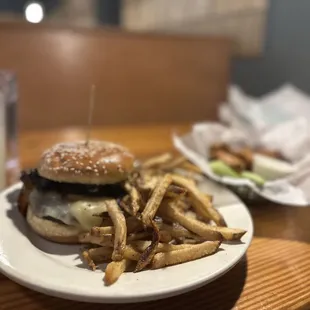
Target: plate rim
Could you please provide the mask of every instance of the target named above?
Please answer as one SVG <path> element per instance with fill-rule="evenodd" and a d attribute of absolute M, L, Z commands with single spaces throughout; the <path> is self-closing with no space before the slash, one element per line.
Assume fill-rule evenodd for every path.
<path fill-rule="evenodd" d="M 163 290 L 163 291 L 152 292 L 131 297 L 129 296 L 124 296 L 114 297 L 102 295 L 103 296 L 93 295 L 81 295 L 78 291 L 58 289 L 54 285 L 54 287 L 49 286 L 49 287 L 44 286 L 44 283 L 34 281 L 29 277 L 25 278 L 13 267 L 6 264 L 0 259 L 0 272 L 11 280 L 29 289 L 51 296 L 69 300 L 93 303 L 108 303 L 115 304 L 143 302 L 168 298 L 192 291 L 201 287 L 219 278 L 233 268 L 245 255 L 253 239 L 254 229 L 253 219 L 248 208 L 243 201 L 241 201 L 239 197 L 229 189 L 225 188 L 226 191 L 233 195 L 236 200 L 233 204 L 238 204 L 242 206 L 249 220 L 249 228 L 247 232 L 248 236 L 248 243 L 246 243 L 241 253 L 229 262 L 229 267 L 223 267 L 216 271 L 211 277 L 198 279 L 195 283 L 180 284 L 179 286 Z M 21 181 L 11 186 L 0 192 L 0 196 L 3 196 L 21 187 Z M 218 208 L 221 209 L 222 206 Z"/>

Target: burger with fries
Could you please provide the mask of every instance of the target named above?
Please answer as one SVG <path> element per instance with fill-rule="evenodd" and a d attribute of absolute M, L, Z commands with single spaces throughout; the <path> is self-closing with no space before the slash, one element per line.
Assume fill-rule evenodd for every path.
<path fill-rule="evenodd" d="M 87 143 L 83 141 L 74 143 L 61 143 L 54 146 L 44 153 L 37 168 L 32 170 L 23 172 L 21 179 L 24 184 L 24 188 L 20 197 L 20 210 L 26 217 L 28 223 L 36 233 L 49 240 L 61 243 L 77 243 L 81 232 L 88 231 L 94 226 L 99 226 L 102 221 L 101 215 L 105 213 L 115 199 L 123 198 L 125 192 L 122 182 L 126 180 L 133 169 L 134 157 L 128 150 L 121 146 L 113 143 L 97 141 L 91 141 Z"/>
<path fill-rule="evenodd" d="M 56 145 L 44 152 L 36 168 L 22 173 L 21 179 L 23 184 L 18 203 L 19 209 L 34 232 L 46 239 L 60 243 L 81 243 L 89 246 L 81 255 L 91 269 L 95 270 L 98 264 L 108 262 L 105 272 L 105 284 L 110 285 L 117 281 L 123 272 L 131 268 L 136 272 L 149 268 L 154 269 L 198 259 L 216 252 L 223 240 L 239 240 L 247 232 L 241 229 L 228 228 L 223 217 L 212 205 L 212 196 L 201 192 L 191 176 L 201 172 L 184 158 L 166 154 L 151 158 L 136 167 L 134 157 L 124 146 L 104 141 L 81 142 L 61 143 Z M 184 174 L 178 174 L 179 169 L 183 170 Z"/>

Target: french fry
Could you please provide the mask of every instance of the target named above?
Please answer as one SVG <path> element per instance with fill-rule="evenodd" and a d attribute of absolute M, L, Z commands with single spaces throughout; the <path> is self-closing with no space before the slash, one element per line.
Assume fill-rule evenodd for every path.
<path fill-rule="evenodd" d="M 128 243 L 129 242 L 137 240 L 143 240 L 151 237 L 151 236 L 150 232 L 148 232 L 144 231 L 146 232 L 142 232 L 134 233 L 130 234 L 127 238 Z M 171 241 L 172 240 L 172 236 L 170 232 L 164 230 L 159 232 L 160 240 L 161 242 L 165 242 L 167 243 Z"/>
<path fill-rule="evenodd" d="M 125 196 L 122 200 L 118 200 L 118 205 L 127 213 L 131 215 L 133 215 L 133 212 L 131 204 L 129 195 Z"/>
<path fill-rule="evenodd" d="M 142 166 L 144 169 L 156 167 L 160 165 L 162 165 L 168 162 L 173 158 L 172 154 L 168 153 L 165 153 L 158 156 L 153 157 L 147 160 L 142 163 Z"/>
<path fill-rule="evenodd" d="M 190 245 L 201 243 L 202 243 L 202 240 L 196 239 L 184 239 L 182 240 L 183 244 Z"/>
<path fill-rule="evenodd" d="M 183 213 L 170 203 L 160 209 L 160 213 L 161 211 L 173 220 L 177 222 L 187 229 L 206 239 L 207 240 L 222 240 L 222 235 L 218 232 L 208 228 L 205 223 L 199 221 L 191 218 L 186 217 Z"/>
<path fill-rule="evenodd" d="M 164 178 L 160 181 L 159 181 L 154 190 L 149 200 L 146 205 L 144 210 L 141 215 L 142 222 L 147 226 L 151 226 L 151 221 L 154 217 L 161 203 L 167 189 L 171 183 L 172 181 L 171 176 L 168 174 L 164 176 Z"/>
<path fill-rule="evenodd" d="M 148 238 L 152 235 L 148 232 L 142 232 L 138 233 L 133 233 L 128 236 L 127 239 L 128 243 L 130 241 L 138 240 L 142 240 L 146 238 Z"/>
<path fill-rule="evenodd" d="M 192 245 L 186 244 L 181 244 L 177 245 L 164 243 L 159 243 L 156 249 L 156 253 L 163 252 L 168 252 L 176 250 L 178 250 L 190 247 Z M 131 246 L 135 249 L 140 252 L 144 251 L 151 243 L 151 241 L 133 241 L 131 244 Z"/>
<path fill-rule="evenodd" d="M 188 199 L 184 199 L 185 198 L 181 199 L 177 199 L 175 202 L 176 205 L 180 210 L 185 211 L 189 210 L 191 208 L 191 204 L 189 203 Z"/>
<path fill-rule="evenodd" d="M 246 231 L 242 229 L 236 228 L 223 227 L 215 226 L 204 224 L 207 228 L 216 232 L 219 232 L 222 236 L 224 240 L 229 241 L 236 241 L 240 240 L 242 236 L 246 233 Z"/>
<path fill-rule="evenodd" d="M 160 226 L 161 231 L 165 231 L 169 233 L 173 238 L 182 238 L 184 237 L 189 238 L 193 238 L 194 236 L 194 234 L 188 230 L 181 226 L 177 227 L 169 225 L 162 223 L 164 224 L 160 224 L 159 228 Z"/>
<path fill-rule="evenodd" d="M 227 226 L 224 219 L 221 215 L 212 205 L 211 201 L 202 193 L 200 191 L 197 187 L 192 185 L 187 179 L 181 176 L 176 175 L 172 175 L 172 182 L 177 185 L 183 187 L 187 189 L 189 194 L 192 199 L 193 203 L 192 205 L 196 212 L 200 215 L 206 220 L 212 220 L 219 226 Z"/>
<path fill-rule="evenodd" d="M 99 237 L 105 235 L 114 234 L 115 231 L 113 226 L 107 226 L 105 227 L 92 227 L 90 234 L 93 236 Z"/>
<path fill-rule="evenodd" d="M 107 204 L 107 209 L 110 216 L 113 222 L 115 231 L 114 240 L 114 250 L 112 255 L 112 259 L 116 261 L 118 261 L 122 260 L 126 245 L 127 231 L 126 220 L 115 200 L 110 200 Z"/>
<path fill-rule="evenodd" d="M 79 235 L 79 243 L 86 244 L 94 244 L 98 245 L 103 246 L 113 247 L 113 243 L 114 239 L 112 235 L 97 236 L 93 236 L 89 233 L 86 233 Z"/>
<path fill-rule="evenodd" d="M 193 211 L 189 210 L 185 212 L 185 216 L 193 219 L 197 219 L 197 214 Z"/>
<path fill-rule="evenodd" d="M 169 252 L 171 251 L 184 249 L 189 247 L 191 245 L 184 244 L 180 244 L 176 245 L 172 244 L 160 243 L 157 248 L 157 252 Z"/>
<path fill-rule="evenodd" d="M 213 196 L 211 195 L 205 194 L 206 197 L 212 204 L 213 200 Z"/>
<path fill-rule="evenodd" d="M 171 233 L 163 230 L 159 232 L 159 240 L 162 242 L 168 243 L 172 240 L 172 236 Z"/>
<path fill-rule="evenodd" d="M 219 247 L 220 243 L 219 241 L 209 241 L 196 245 L 191 245 L 190 247 L 182 249 L 169 252 L 161 253 L 156 254 L 153 259 L 151 268 L 156 269 L 171 265 L 179 264 L 204 257 L 212 254 L 216 252 Z"/>
<path fill-rule="evenodd" d="M 167 189 L 166 194 L 165 192 L 165 197 L 171 198 L 174 199 L 178 199 L 182 196 L 185 196 L 187 194 L 187 190 L 182 187 L 177 186 L 173 185 L 170 185 Z"/>
<path fill-rule="evenodd" d="M 153 220 L 151 220 L 151 222 L 153 230 L 153 234 L 152 241 L 148 247 L 142 252 L 136 266 L 135 271 L 136 272 L 138 272 L 142 270 L 148 265 L 150 264 L 156 252 L 158 244 L 159 244 L 160 237 L 158 228 Z"/>
<path fill-rule="evenodd" d="M 88 251 L 86 250 L 82 252 L 82 256 L 84 260 L 93 271 L 97 270 L 96 269 L 96 265 L 92 259 Z"/>
<path fill-rule="evenodd" d="M 106 226 L 104 227 L 92 227 L 90 234 L 93 236 L 97 237 L 114 234 L 115 232 L 115 230 L 113 226 Z M 143 230 L 143 226 L 141 222 L 135 218 L 134 217 L 130 217 L 126 219 L 127 231 L 128 233 L 137 232 Z"/>
<path fill-rule="evenodd" d="M 88 250 L 88 254 L 85 254 L 85 259 L 87 262 L 91 262 L 91 260 L 94 262 L 98 263 L 102 263 L 111 260 L 113 249 L 112 247 L 100 247 L 98 248 L 92 248 Z M 135 261 L 138 261 L 140 257 L 141 253 L 131 246 L 132 245 L 127 245 L 124 252 L 124 258 Z"/>
<path fill-rule="evenodd" d="M 161 178 L 162 177 L 156 176 L 152 176 L 148 174 L 143 174 L 136 180 L 137 186 L 141 191 L 148 192 L 148 193 L 152 191 Z"/>
<path fill-rule="evenodd" d="M 126 219 L 127 230 L 128 234 L 142 231 L 144 228 L 142 223 L 137 218 L 132 216 L 127 218 Z"/>
<path fill-rule="evenodd" d="M 131 212 L 130 214 L 135 216 L 140 209 L 141 205 L 141 196 L 137 189 L 133 186 L 127 182 L 125 184 L 125 188 L 129 195 L 131 200 L 130 204 L 131 208 L 130 207 Z"/>
<path fill-rule="evenodd" d="M 174 206 L 172 204 L 168 204 L 163 208 L 163 212 L 189 230 L 195 233 L 200 236 L 205 238 L 208 240 L 224 240 L 229 241 L 240 240 L 241 238 L 246 232 L 245 230 L 236 228 L 221 227 L 209 225 L 197 220 L 187 217 Z"/>
<path fill-rule="evenodd" d="M 97 263 L 102 263 L 111 260 L 112 252 L 113 252 L 113 248 L 109 247 L 100 247 L 98 248 L 92 248 L 88 250 L 88 253 L 90 257 L 93 261 Z"/>
<path fill-rule="evenodd" d="M 190 172 L 198 174 L 203 174 L 202 170 L 198 167 L 190 162 L 185 162 L 179 167 Z"/>
<path fill-rule="evenodd" d="M 132 245 L 127 245 L 124 252 L 124 257 L 127 259 L 134 261 L 138 261 L 140 259 L 141 253 L 131 246 Z"/>
<path fill-rule="evenodd" d="M 126 259 L 123 259 L 119 261 L 113 261 L 107 265 L 105 272 L 104 281 L 107 286 L 111 285 L 116 282 L 119 278 L 126 270 L 130 264 L 130 260 Z"/>
<path fill-rule="evenodd" d="M 174 169 L 178 167 L 188 160 L 183 156 L 179 156 L 179 157 L 172 159 L 171 161 L 164 164 L 160 165 L 160 169 L 166 171 L 170 171 L 170 172 Z"/>

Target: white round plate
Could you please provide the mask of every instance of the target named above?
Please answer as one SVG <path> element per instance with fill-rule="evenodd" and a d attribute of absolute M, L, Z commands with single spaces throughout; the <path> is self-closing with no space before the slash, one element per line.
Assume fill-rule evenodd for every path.
<path fill-rule="evenodd" d="M 251 217 L 246 207 L 236 196 L 226 189 L 208 181 L 202 181 L 201 189 L 214 195 L 216 206 L 224 217 L 229 227 L 235 227 L 247 230 L 241 241 L 234 244 L 223 243 L 216 254 L 191 262 L 156 270 L 149 270 L 138 273 L 126 273 L 113 285 L 109 287 L 104 286 L 103 279 L 104 273 L 100 270 L 94 272 L 87 269 L 81 262 L 79 256 L 80 246 L 61 245 L 49 242 L 41 238 L 32 232 L 14 204 L 21 184 L 14 185 L 0 194 L 0 271 L 15 282 L 34 290 L 50 295 L 63 298 L 87 302 L 116 303 L 139 302 L 164 298 L 180 294 L 197 288 L 221 276 L 234 266 L 244 255 L 251 241 L 253 232 L 253 225 Z"/>

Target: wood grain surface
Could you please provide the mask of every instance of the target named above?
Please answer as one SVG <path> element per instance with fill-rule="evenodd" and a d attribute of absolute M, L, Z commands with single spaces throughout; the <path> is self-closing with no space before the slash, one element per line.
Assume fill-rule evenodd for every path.
<path fill-rule="evenodd" d="M 245 257 L 231 270 L 219 279 L 195 291 L 179 296 L 163 300 L 138 304 L 110 305 L 88 304 L 68 301 L 43 295 L 22 287 L 0 274 L 0 310 L 19 309 L 90 309 L 130 310 L 137 309 L 161 309 L 166 310 L 185 309 L 226 309 L 247 310 L 310 309 L 310 208 L 301 208 L 268 204 L 248 206 L 254 220 L 255 231 L 253 241 Z M 139 156 L 144 157 L 172 149 L 170 137 L 171 131 L 184 132 L 189 129 L 189 125 L 172 124 L 159 126 L 97 128 L 93 130 L 92 137 L 115 141 L 126 145 Z M 71 128 L 62 130 L 39 132 L 28 132 L 21 135 L 20 142 L 20 148 L 23 167 L 29 167 L 34 166 L 40 154 L 45 148 L 58 141 L 84 139 L 84 130 Z"/>
<path fill-rule="evenodd" d="M 0 24 L 0 68 L 13 70 L 17 75 L 19 94 L 19 117 L 21 129 L 58 128 L 64 126 L 83 126 L 86 121 L 90 88 L 90 84 L 97 84 L 96 105 L 93 121 L 96 126 L 175 121 L 191 121 L 216 118 L 218 104 L 226 99 L 230 68 L 231 43 L 227 38 L 156 35 L 128 33 L 120 30 L 102 29 L 84 29 L 24 24 Z"/>

